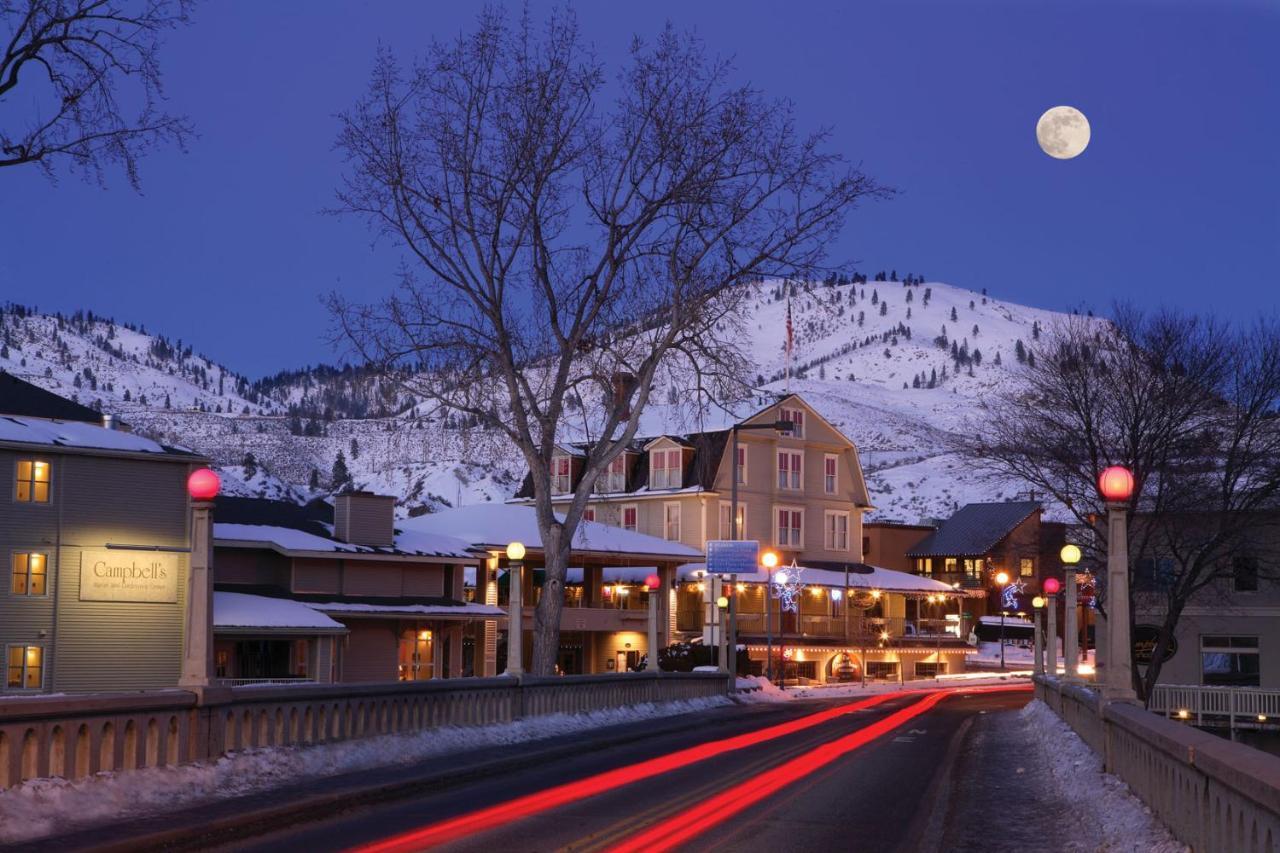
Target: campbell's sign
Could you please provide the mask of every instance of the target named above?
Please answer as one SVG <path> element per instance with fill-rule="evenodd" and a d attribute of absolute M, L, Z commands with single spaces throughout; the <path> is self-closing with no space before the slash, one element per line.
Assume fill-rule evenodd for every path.
<path fill-rule="evenodd" d="M 79 600 L 92 601 L 148 602 L 177 603 L 179 569 L 178 556 L 172 553 L 130 550 L 85 550 L 82 554 Z"/>

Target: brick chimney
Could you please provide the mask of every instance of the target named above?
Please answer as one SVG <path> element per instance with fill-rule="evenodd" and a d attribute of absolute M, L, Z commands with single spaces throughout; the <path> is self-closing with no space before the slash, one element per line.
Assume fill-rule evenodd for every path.
<path fill-rule="evenodd" d="M 358 545 L 388 547 L 394 545 L 394 515 L 395 499 L 391 496 L 378 495 L 365 491 L 352 491 L 340 494 L 335 499 L 334 524 L 335 537 L 342 541 Z"/>

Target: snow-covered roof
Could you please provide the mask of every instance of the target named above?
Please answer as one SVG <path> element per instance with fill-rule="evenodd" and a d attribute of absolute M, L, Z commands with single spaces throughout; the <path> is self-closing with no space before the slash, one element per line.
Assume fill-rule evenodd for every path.
<path fill-rule="evenodd" d="M 940 594 L 957 595 L 957 591 L 946 584 L 921 576 L 880 567 L 868 566 L 872 572 L 850 572 L 847 579 L 848 587 L 853 588 L 907 594 Z M 803 571 L 801 581 L 806 585 L 841 588 L 847 584 L 844 571 L 800 566 Z M 678 567 L 678 579 L 684 581 L 696 580 L 705 569 L 705 563 L 690 563 Z M 765 583 L 768 574 L 762 569 L 752 574 L 738 574 L 739 582 L 754 583 Z M 790 566 L 780 566 L 773 571 L 789 570 Z"/>
<path fill-rule="evenodd" d="M 300 529 L 278 526 L 215 522 L 214 529 L 215 544 L 225 547 L 270 546 L 283 553 L 333 553 L 408 556 L 450 557 L 476 559 L 476 555 L 465 541 L 452 536 L 415 530 L 396 531 L 394 548 L 358 545 L 324 537 Z"/>
<path fill-rule="evenodd" d="M 214 629 L 242 629 L 299 630 L 311 632 L 340 632 L 346 630 L 344 626 L 305 603 L 287 599 L 232 592 L 216 591 L 214 595 Z"/>
<path fill-rule="evenodd" d="M 54 420 L 14 415 L 0 415 L 0 442 L 9 442 L 56 447 L 105 450 L 126 452 L 153 453 L 159 455 L 188 452 L 166 447 L 152 440 L 136 434 L 78 421 Z"/>
<path fill-rule="evenodd" d="M 502 608 L 486 604 L 468 603 L 455 605 L 411 604 L 396 603 L 378 604 L 363 602 L 312 602 L 305 605 L 323 613 L 346 614 L 396 614 L 442 616 L 487 617 L 505 617 L 508 613 Z"/>
<path fill-rule="evenodd" d="M 460 507 L 405 520 L 400 523 L 407 530 L 455 536 L 478 547 L 502 547 L 513 541 L 521 541 L 530 549 L 542 549 L 542 544 L 534 508 L 526 506 L 493 503 Z M 702 556 L 701 551 L 685 545 L 598 522 L 582 520 L 575 533 L 572 545 L 573 551 L 619 554 L 636 554 L 685 558 Z"/>

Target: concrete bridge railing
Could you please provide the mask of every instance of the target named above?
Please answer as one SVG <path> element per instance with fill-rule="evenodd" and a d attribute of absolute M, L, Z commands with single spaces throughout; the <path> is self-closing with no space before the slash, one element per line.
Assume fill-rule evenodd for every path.
<path fill-rule="evenodd" d="M 539 678 L 475 678 L 394 683 L 257 685 L 132 693 L 10 698 L 0 696 L 0 790 L 34 778 L 59 777 L 76 780 L 101 772 L 186 764 L 217 757 L 234 749 L 275 746 L 298 746 L 449 726 L 478 726 L 558 713 L 576 713 L 635 705 L 727 695 L 729 677 L 714 672 L 645 674 L 637 673 Z"/>
<path fill-rule="evenodd" d="M 1280 850 L 1280 758 L 1161 717 L 1138 706 L 1124 703 L 1103 703 L 1095 690 L 1049 678 L 1036 677 L 1036 694 L 1103 758 L 1105 768 L 1125 782 L 1169 828 L 1173 835 L 1199 853 L 1270 853 Z"/>

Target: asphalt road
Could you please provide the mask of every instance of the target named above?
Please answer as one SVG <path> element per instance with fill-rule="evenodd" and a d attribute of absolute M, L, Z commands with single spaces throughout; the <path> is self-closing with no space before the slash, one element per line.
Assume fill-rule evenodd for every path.
<path fill-rule="evenodd" d="M 368 853 L 432 848 L 453 851 L 709 851 L 892 851 L 947 850 L 947 804 L 953 800 L 952 770 L 973 721 L 981 715 L 1013 711 L 1029 701 L 1029 692 L 977 692 L 977 688 L 940 697 L 894 696 L 871 707 L 849 710 L 858 699 L 799 702 L 705 714 L 705 724 L 657 732 L 652 737 L 613 745 L 596 741 L 593 751 L 530 765 L 398 801 L 362 807 L 226 846 L 227 850 L 318 853 L 369 847 Z M 681 766 L 642 764 L 655 759 Z"/>

